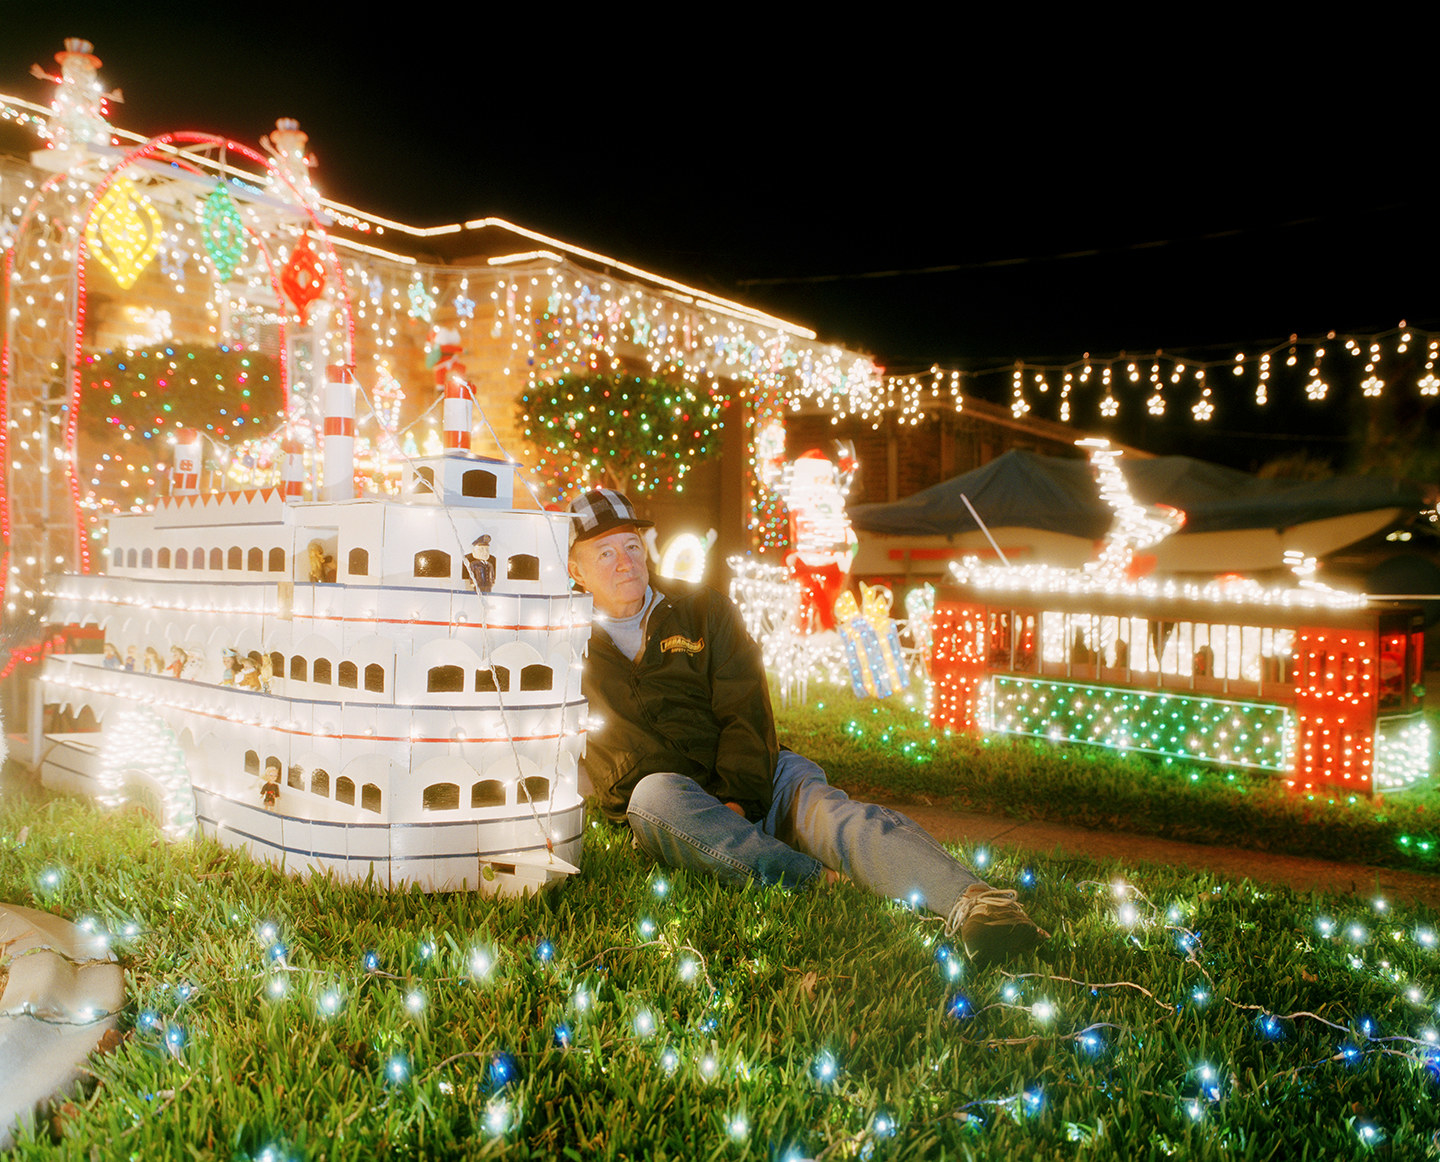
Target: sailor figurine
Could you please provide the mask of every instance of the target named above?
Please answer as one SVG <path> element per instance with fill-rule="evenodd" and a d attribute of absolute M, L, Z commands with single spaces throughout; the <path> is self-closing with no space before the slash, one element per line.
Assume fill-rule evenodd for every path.
<path fill-rule="evenodd" d="M 496 560 L 489 547 L 491 538 L 489 534 L 482 534 L 474 540 L 467 554 L 467 563 L 470 582 L 479 594 L 488 594 L 492 590 L 496 574 Z"/>

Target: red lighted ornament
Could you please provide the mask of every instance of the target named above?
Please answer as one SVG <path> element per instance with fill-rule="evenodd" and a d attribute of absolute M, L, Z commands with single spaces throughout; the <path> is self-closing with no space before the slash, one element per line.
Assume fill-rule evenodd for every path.
<path fill-rule="evenodd" d="M 308 322 L 308 311 L 310 306 L 324 291 L 326 279 L 323 264 L 312 248 L 308 235 L 302 234 L 280 276 L 281 287 L 296 308 L 302 324 Z"/>

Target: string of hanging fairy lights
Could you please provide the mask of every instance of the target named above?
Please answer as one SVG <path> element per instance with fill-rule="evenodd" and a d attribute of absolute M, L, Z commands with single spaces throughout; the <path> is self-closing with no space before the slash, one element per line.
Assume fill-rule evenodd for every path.
<path fill-rule="evenodd" d="M 1059 422 L 1096 426 L 1140 410 L 1152 420 L 1179 419 L 1202 425 L 1224 420 L 1227 406 L 1243 396 L 1257 408 L 1268 408 L 1281 374 L 1299 377 L 1305 403 L 1318 406 L 1330 400 L 1337 381 L 1343 380 L 1367 399 L 1403 392 L 1422 399 L 1440 397 L 1436 364 L 1440 357 L 1440 336 L 1402 322 L 1379 333 L 1296 335 L 1258 350 L 1242 349 L 1222 357 L 1196 358 L 1162 350 L 1147 358 L 1125 354 L 1083 357 L 1063 363 L 1042 363 L 1021 359 L 1003 366 L 962 371 L 935 366 L 925 373 L 884 376 L 882 389 L 858 404 L 852 396 L 850 413 L 877 428 L 890 416 L 901 426 L 913 426 L 943 410 L 963 411 L 966 388 L 985 378 L 1008 377 L 1008 408 L 1018 421 L 1033 413 L 1043 402 Z M 831 421 L 838 423 L 844 415 L 834 408 Z M 793 411 L 805 404 L 799 398 L 790 401 Z"/>

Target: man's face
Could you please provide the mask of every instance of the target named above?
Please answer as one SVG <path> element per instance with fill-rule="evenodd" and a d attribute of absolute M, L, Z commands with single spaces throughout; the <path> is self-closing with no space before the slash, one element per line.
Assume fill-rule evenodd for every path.
<path fill-rule="evenodd" d="M 574 545 L 570 555 L 569 574 L 592 595 L 596 609 L 607 616 L 618 618 L 632 616 L 642 608 L 648 583 L 647 557 L 644 542 L 633 529 L 627 528 Z"/>

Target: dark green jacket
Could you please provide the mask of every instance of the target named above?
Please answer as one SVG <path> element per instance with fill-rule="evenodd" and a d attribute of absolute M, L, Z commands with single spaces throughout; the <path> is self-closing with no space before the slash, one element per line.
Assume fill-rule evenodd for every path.
<path fill-rule="evenodd" d="M 638 664 L 623 655 L 603 629 L 593 628 L 581 688 L 599 725 L 588 732 L 585 767 L 607 819 L 623 822 L 631 793 L 642 777 L 659 771 L 688 775 L 721 800 L 740 802 L 749 818 L 760 819 L 769 808 L 778 749 L 771 705 L 759 648 L 747 634 L 738 611 L 727 598 L 708 588 L 651 578 L 651 586 L 663 597 L 649 617 L 645 649 Z"/>

